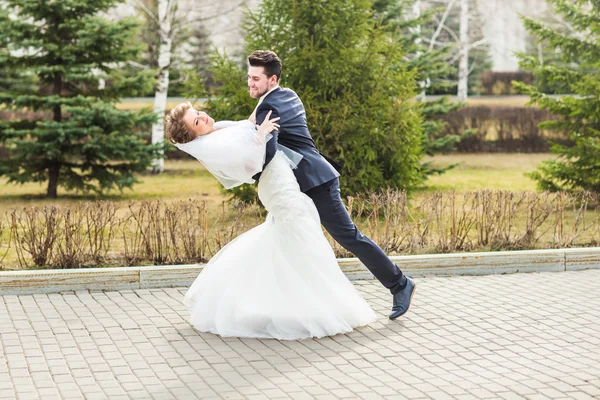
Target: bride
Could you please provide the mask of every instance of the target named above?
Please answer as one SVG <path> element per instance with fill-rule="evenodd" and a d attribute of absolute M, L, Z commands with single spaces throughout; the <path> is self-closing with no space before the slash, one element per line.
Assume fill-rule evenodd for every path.
<path fill-rule="evenodd" d="M 199 331 L 210 332 L 223 336 L 291 340 L 326 336 L 349 332 L 354 328 L 375 321 L 376 315 L 339 268 L 334 254 L 322 231 L 319 216 L 312 200 L 301 191 L 292 170 L 303 156 L 279 145 L 279 151 L 262 173 L 258 186 L 259 198 L 269 214 L 264 223 L 239 236 L 219 251 L 208 263 L 186 293 L 184 301 L 190 313 L 190 322 Z M 207 113 L 195 110 L 189 102 L 176 106 L 165 119 L 167 138 L 181 150 L 195 157 L 227 188 L 254 182 L 251 177 L 262 170 L 265 157 L 265 144 L 271 137 L 270 132 L 278 129 L 277 118 L 270 119 L 270 113 L 258 129 L 250 119 L 237 122 L 225 121 L 215 122 Z"/>

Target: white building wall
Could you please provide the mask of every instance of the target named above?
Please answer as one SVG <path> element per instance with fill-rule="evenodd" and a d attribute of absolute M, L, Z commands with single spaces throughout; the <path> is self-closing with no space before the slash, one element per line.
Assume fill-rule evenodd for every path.
<path fill-rule="evenodd" d="M 514 52 L 525 52 L 528 38 L 528 34 L 519 15 L 524 15 L 528 17 L 539 18 L 549 8 L 544 0 L 478 0 L 478 8 L 483 20 L 483 33 L 489 44 L 494 71 L 514 71 L 519 69 L 518 60 Z"/>

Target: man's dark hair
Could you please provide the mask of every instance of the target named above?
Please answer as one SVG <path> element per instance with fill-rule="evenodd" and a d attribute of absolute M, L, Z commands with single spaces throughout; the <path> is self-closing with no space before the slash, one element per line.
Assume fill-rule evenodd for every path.
<path fill-rule="evenodd" d="M 249 66 L 256 67 L 264 67 L 265 74 L 269 78 L 274 75 L 276 75 L 278 80 L 281 78 L 282 63 L 280 59 L 277 54 L 272 51 L 268 50 L 257 50 L 252 53 L 248 58 Z"/>

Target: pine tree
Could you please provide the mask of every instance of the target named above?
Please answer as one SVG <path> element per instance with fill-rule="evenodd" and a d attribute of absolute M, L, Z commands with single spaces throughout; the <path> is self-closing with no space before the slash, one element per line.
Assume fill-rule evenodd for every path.
<path fill-rule="evenodd" d="M 374 22 L 381 24 L 383 28 L 392 33 L 405 53 L 404 59 L 408 69 L 414 73 L 423 90 L 417 99 L 422 100 L 426 92 L 435 92 L 448 90 L 450 86 L 449 82 L 452 75 L 456 76 L 456 67 L 447 62 L 451 57 L 452 45 L 442 44 L 438 46 L 430 45 L 421 39 L 426 36 L 431 37 L 436 26 L 432 25 L 433 16 L 443 10 L 435 8 L 431 8 L 416 15 L 410 12 L 414 5 L 419 5 L 420 0 L 410 0 L 401 2 L 394 0 L 375 0 L 372 6 L 374 13 Z M 445 154 L 453 150 L 460 139 L 460 135 L 444 135 L 443 131 L 445 126 L 442 117 L 447 114 L 460 108 L 463 103 L 450 101 L 449 97 L 442 97 L 438 99 L 423 101 L 421 110 L 423 118 L 422 141 L 424 152 L 430 156 L 437 154 Z M 456 164 L 441 168 L 436 168 L 432 166 L 430 161 L 424 161 L 421 166 L 424 175 L 440 174 L 454 168 Z"/>
<path fill-rule="evenodd" d="M 541 82 L 548 82 L 573 94 L 556 98 L 548 96 L 537 87 L 516 82 L 515 86 L 530 95 L 530 103 L 563 117 L 559 120 L 543 122 L 540 127 L 567 131 L 572 145 L 551 144 L 551 152 L 557 155 L 556 159 L 542 162 L 530 176 L 538 182 L 540 188 L 548 190 L 563 190 L 584 189 L 600 193 L 600 0 L 547 0 L 572 28 L 572 32 L 567 35 L 534 20 L 524 17 L 525 27 L 559 55 L 561 62 L 550 65 L 542 63 L 538 57 L 520 55 L 522 67 L 531 70 Z"/>
<path fill-rule="evenodd" d="M 371 2 L 366 0 L 309 0 L 302 2 L 287 0 L 264 0 L 259 11 L 250 14 L 247 26 L 246 48 L 248 53 L 258 49 L 269 49 L 275 51 L 283 61 L 282 86 L 295 90 L 302 100 L 306 109 L 309 128 L 318 148 L 325 154 L 343 163 L 342 186 L 345 194 L 381 189 L 388 186 L 411 190 L 424 180 L 419 161 L 422 155 L 420 106 L 413 100 L 417 89 L 414 73 L 408 71 L 402 60 L 404 53 L 396 40 L 390 40 L 389 33 L 372 23 Z M 222 85 L 218 97 L 212 98 L 207 105 L 216 118 L 248 117 L 255 103 L 247 93 L 245 66 L 241 71 L 230 59 L 218 57 L 213 71 Z"/>
<path fill-rule="evenodd" d="M 13 121 L 0 125 L 0 138 L 10 153 L 10 157 L 0 163 L 0 174 L 7 176 L 12 183 L 37 182 L 48 182 L 47 197 L 56 197 L 58 187 L 84 192 L 100 192 L 114 188 L 131 188 L 137 181 L 133 173 L 145 171 L 158 150 L 158 146 L 149 146 L 146 139 L 149 125 L 155 118 L 150 110 L 135 112 L 117 110 L 115 105 L 120 96 L 138 94 L 152 87 L 153 79 L 147 72 L 127 77 L 121 69 L 123 62 L 135 59 L 143 48 L 133 42 L 139 25 L 135 19 L 112 21 L 102 15 L 115 5 L 116 0 L 72 0 L 50 1 L 5 0 L 0 9 L 0 43 L 5 44 L 0 50 L 0 69 L 17 70 L 22 74 L 35 78 L 35 91 L 15 85 L 0 93 L 0 104 L 10 111 L 40 111 L 46 116 L 42 119 Z M 106 88 L 99 88 L 97 71 L 104 72 L 108 84 Z"/>

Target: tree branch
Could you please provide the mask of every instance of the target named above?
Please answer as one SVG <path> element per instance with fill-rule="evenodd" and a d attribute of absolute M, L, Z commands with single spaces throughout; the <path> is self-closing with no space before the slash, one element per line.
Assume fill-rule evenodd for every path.
<path fill-rule="evenodd" d="M 453 5 L 455 1 L 456 0 L 450 0 L 450 1 L 447 7 L 442 16 L 442 18 L 431 39 L 430 45 L 428 49 L 428 53 L 432 50 L 434 45 L 436 44 L 436 40 L 445 24 L 445 20 L 446 20 Z"/>
<path fill-rule="evenodd" d="M 165 18 L 167 18 L 167 16 L 170 16 L 172 22 L 175 18 L 175 15 L 177 10 L 177 6 L 176 1 L 170 0 L 168 0 L 166 9 Z M 175 6 L 175 8 L 173 13 L 171 13 L 171 9 L 174 4 Z"/>
<path fill-rule="evenodd" d="M 468 46 L 468 50 L 470 50 L 473 48 L 481 45 L 487 43 L 487 41 L 486 39 L 482 39 L 473 43 Z M 461 52 L 460 51 L 454 55 L 449 62 L 450 66 L 451 65 L 457 61 L 460 57 L 461 56 Z"/>
<path fill-rule="evenodd" d="M 150 69 L 150 67 L 146 65 L 141 64 L 131 60 L 126 62 L 128 63 L 126 64 L 139 68 L 146 69 Z"/>
<path fill-rule="evenodd" d="M 554 27 L 561 27 L 565 28 L 576 38 L 583 41 L 585 40 L 585 33 L 583 32 L 578 31 L 567 21 L 558 17 L 556 14 L 552 13 L 551 17 L 554 21 L 555 22 Z M 587 31 L 591 34 L 591 31 L 588 29 Z"/>
<path fill-rule="evenodd" d="M 187 28 L 187 27 L 193 23 L 197 23 L 199 21 L 205 21 L 213 19 L 225 14 L 226 14 L 238 8 L 244 4 L 244 1 L 241 1 L 241 2 L 234 6 L 228 9 L 215 14 L 208 17 L 194 19 L 193 21 L 189 20 L 189 19 L 181 23 L 180 28 L 183 29 Z"/>
<path fill-rule="evenodd" d="M 160 25 L 160 22 L 158 18 L 142 1 L 138 0 L 134 0 L 134 2 L 138 8 L 142 11 L 151 19 L 158 25 Z"/>
<path fill-rule="evenodd" d="M 244 1 L 240 1 L 237 5 L 233 6 L 230 8 L 226 10 L 224 10 L 218 13 L 208 17 L 198 19 L 200 20 L 198 21 L 203 21 L 213 19 L 220 16 L 228 13 L 238 8 L 244 4 Z"/>
<path fill-rule="evenodd" d="M 451 29 L 444 24 L 442 24 L 442 29 L 449 33 L 456 42 L 460 42 L 460 40 L 456 33 Z M 436 20 L 437 22 L 437 17 Z"/>
<path fill-rule="evenodd" d="M 471 67 L 468 71 L 467 76 L 471 74 L 472 71 L 476 68 L 477 64 L 474 60 L 471 65 Z"/>
<path fill-rule="evenodd" d="M 475 42 L 470 45 L 469 46 L 469 50 L 471 49 L 487 43 L 487 39 L 483 38 Z"/>
<path fill-rule="evenodd" d="M 435 42 L 434 45 L 437 46 L 446 46 L 447 44 L 443 42 Z M 423 42 L 428 43 L 432 43 L 432 41 L 430 39 L 426 38 L 422 38 Z"/>

